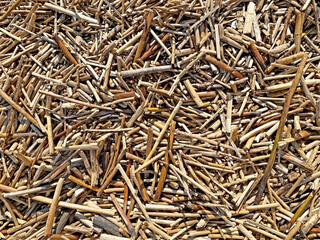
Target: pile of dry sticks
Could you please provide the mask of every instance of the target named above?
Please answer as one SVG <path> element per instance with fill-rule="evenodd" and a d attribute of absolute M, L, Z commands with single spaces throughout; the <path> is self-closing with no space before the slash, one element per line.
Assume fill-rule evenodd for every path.
<path fill-rule="evenodd" d="M 320 42 L 320 5 L 316 0 L 76 0 L 3 0 L 0 4 L 0 239 L 80 239 L 171 239 L 319 239 L 320 235 Z"/>

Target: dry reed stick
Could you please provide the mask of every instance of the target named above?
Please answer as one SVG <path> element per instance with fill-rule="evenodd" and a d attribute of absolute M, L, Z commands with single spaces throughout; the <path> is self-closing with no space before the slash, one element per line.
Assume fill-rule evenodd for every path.
<path fill-rule="evenodd" d="M 305 54 L 300 63 L 298 68 L 297 73 L 293 81 L 288 94 L 287 94 L 282 113 L 278 130 L 277 131 L 276 135 L 270 156 L 262 179 L 261 182 L 260 186 L 259 186 L 257 195 L 255 199 L 255 204 L 259 204 L 268 179 L 271 172 L 272 167 L 274 163 L 277 151 L 279 140 L 280 142 L 282 138 L 282 134 L 287 117 L 292 97 L 300 79 L 301 79 L 303 72 L 308 56 Z"/>

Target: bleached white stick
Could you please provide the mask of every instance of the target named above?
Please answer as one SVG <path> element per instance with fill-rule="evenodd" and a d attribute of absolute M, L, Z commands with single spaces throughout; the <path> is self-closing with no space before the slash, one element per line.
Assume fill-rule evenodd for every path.
<path fill-rule="evenodd" d="M 99 21 L 96 19 L 88 17 L 80 13 L 76 13 L 67 9 L 61 7 L 50 3 L 45 3 L 44 6 L 48 8 L 65 14 L 73 17 L 87 21 L 90 23 L 97 24 L 99 24 Z"/>

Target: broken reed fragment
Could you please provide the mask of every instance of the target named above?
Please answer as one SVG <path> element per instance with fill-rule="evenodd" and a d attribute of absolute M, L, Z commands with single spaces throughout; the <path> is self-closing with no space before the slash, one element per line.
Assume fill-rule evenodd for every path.
<path fill-rule="evenodd" d="M 38 123 L 34 117 L 32 116 L 25 110 L 16 103 L 1 89 L 0 90 L 0 96 L 6 101 L 14 108 L 24 116 L 32 123 L 39 128 L 40 128 Z"/>
<path fill-rule="evenodd" d="M 245 77 L 237 70 L 221 61 L 220 61 L 215 58 L 211 56 L 206 54 L 205 56 L 205 60 L 221 68 L 221 69 L 230 73 L 236 77 L 241 79 Z"/>
<path fill-rule="evenodd" d="M 198 107 L 202 107 L 204 104 L 200 98 L 197 93 L 194 89 L 192 85 L 189 80 L 185 80 L 187 81 L 184 81 L 184 83 L 187 89 L 194 100 L 198 106 Z"/>
<path fill-rule="evenodd" d="M 169 152 L 173 150 L 174 134 L 176 123 L 177 122 L 173 121 L 171 123 L 169 139 L 169 143 L 168 143 L 166 151 L 164 160 L 165 162 L 161 170 L 159 179 L 156 191 L 154 197 L 154 201 L 159 201 L 160 199 L 160 197 L 164 187 L 166 178 L 167 177 L 167 173 L 169 169 L 169 165 L 170 161 Z"/>
<path fill-rule="evenodd" d="M 84 14 L 78 13 L 72 11 L 56 5 L 49 3 L 46 2 L 43 6 L 50 9 L 54 10 L 58 12 L 60 12 L 73 17 L 87 21 L 90 23 L 97 24 L 99 24 L 99 21 L 93 18 L 85 16 Z"/>
<path fill-rule="evenodd" d="M 294 34 L 294 42 L 296 46 L 295 53 L 299 53 L 300 51 L 301 41 L 302 37 L 303 21 L 303 17 L 304 17 L 302 12 L 298 11 L 296 13 L 295 29 Z"/>
<path fill-rule="evenodd" d="M 257 60 L 261 67 L 263 71 L 267 68 L 266 67 L 265 61 L 259 51 L 256 47 L 254 43 L 255 42 L 250 42 L 249 46 L 252 53 L 255 59 Z"/>
<path fill-rule="evenodd" d="M 246 34 L 251 34 L 253 28 L 253 24 L 256 17 L 255 6 L 256 8 L 255 3 L 251 2 L 250 2 L 247 7 L 247 12 L 245 14 L 245 21 L 243 29 L 243 33 Z"/>
<path fill-rule="evenodd" d="M 170 97 L 173 93 L 179 82 L 182 78 L 185 74 L 186 75 L 191 68 L 205 55 L 205 53 L 203 50 L 199 55 L 184 68 L 179 74 L 174 81 L 169 91 L 168 90 L 168 94 Z"/>
<path fill-rule="evenodd" d="M 290 220 L 288 227 L 290 229 L 291 227 L 302 214 L 305 210 L 305 209 L 310 202 L 314 196 L 314 192 L 311 192 L 308 196 L 302 203 L 295 213 L 294 215 Z"/>
<path fill-rule="evenodd" d="M 0 18 L 0 21 L 2 21 L 6 18 L 8 17 L 8 16 L 12 11 L 14 9 L 20 5 L 22 1 L 23 0 L 17 0 L 12 3 L 14 4 L 11 4 L 9 8 L 5 11 L 6 12 L 2 14 Z"/>
<path fill-rule="evenodd" d="M 274 62 L 276 63 L 286 65 L 287 65 L 301 58 L 305 54 L 302 52 L 300 53 L 299 53 L 289 56 L 286 57 L 284 56 L 279 59 Z M 275 66 L 271 64 L 265 71 L 266 74 L 270 73 L 275 67 Z M 296 48 L 295 47 L 291 49 L 292 51 Z"/>
<path fill-rule="evenodd" d="M 145 45 L 145 42 L 151 25 L 151 21 L 153 16 L 153 14 L 151 11 L 146 14 L 145 19 L 143 32 L 139 42 L 135 56 L 133 62 L 137 62 L 137 61 L 140 57 L 142 52 Z"/>
<path fill-rule="evenodd" d="M 292 15 L 292 13 L 294 9 L 293 7 L 289 7 L 288 10 L 284 24 L 284 26 L 281 36 L 280 40 L 280 44 L 283 44 L 285 40 L 286 36 L 289 23 L 290 19 Z"/>
<path fill-rule="evenodd" d="M 163 66 L 151 67 L 138 69 L 123 71 L 120 72 L 120 76 L 125 77 L 123 78 L 130 77 L 138 76 L 142 75 L 154 73 L 160 73 L 166 71 L 168 71 L 172 69 L 171 65 L 165 65 Z"/>
<path fill-rule="evenodd" d="M 141 57 L 140 59 L 143 61 L 145 60 L 157 50 L 160 46 L 160 44 L 155 44 L 154 46 L 149 48 Z M 161 40 L 162 43 L 166 43 L 169 39 L 171 36 L 170 32 L 169 34 L 168 32 Z"/>
<path fill-rule="evenodd" d="M 56 187 L 54 195 L 52 201 L 49 211 L 49 214 L 47 219 L 45 231 L 44 236 L 46 237 L 50 237 L 51 234 L 52 236 L 52 230 L 54 222 L 54 219 L 56 211 L 56 207 L 57 207 L 61 191 L 62 191 L 63 184 L 64 182 L 64 178 L 60 178 Z"/>
<path fill-rule="evenodd" d="M 165 133 L 171 122 L 180 109 L 181 106 L 183 102 L 182 100 L 179 100 L 178 104 L 176 106 L 173 110 L 168 119 L 166 123 L 163 127 L 151 150 L 147 156 L 145 160 L 145 163 L 147 163 L 152 157 L 161 141 Z"/>
<path fill-rule="evenodd" d="M 72 64 L 76 65 L 79 63 L 76 60 L 65 45 L 62 40 L 58 35 L 59 34 L 54 34 L 53 37 L 56 42 L 66 57 Z"/>

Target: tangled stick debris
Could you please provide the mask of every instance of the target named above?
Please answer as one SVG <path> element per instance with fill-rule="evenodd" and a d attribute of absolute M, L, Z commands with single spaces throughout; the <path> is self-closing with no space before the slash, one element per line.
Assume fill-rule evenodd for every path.
<path fill-rule="evenodd" d="M 320 239 L 320 200 L 319 196 L 320 162 L 320 42 L 319 3 L 315 0 L 274 1 L 194 0 L 145 1 L 141 0 L 50 0 L 7 0 L 0 3 L 0 239 L 102 239 L 251 239 Z"/>

